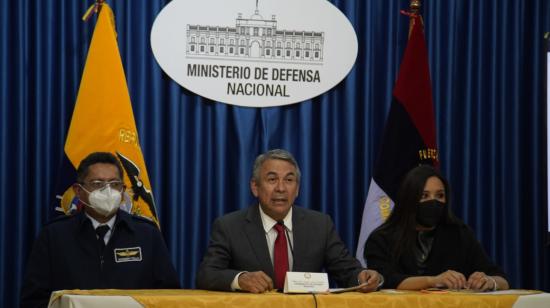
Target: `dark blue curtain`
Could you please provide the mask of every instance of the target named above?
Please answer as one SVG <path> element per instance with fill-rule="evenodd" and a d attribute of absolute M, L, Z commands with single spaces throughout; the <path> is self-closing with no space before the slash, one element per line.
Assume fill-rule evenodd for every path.
<path fill-rule="evenodd" d="M 363 207 L 400 60 L 407 41 L 408 21 L 399 11 L 408 7 L 408 0 L 331 0 L 351 20 L 359 38 L 359 55 L 355 66 L 347 78 L 326 94 L 302 103 L 285 107 L 260 109 L 235 107 L 203 99 L 181 88 L 164 74 L 154 60 L 149 43 L 150 30 L 155 17 L 168 1 L 154 0 L 110 0 L 116 16 L 118 39 L 143 150 L 157 202 L 163 233 L 184 288 L 194 288 L 195 271 L 206 247 L 211 223 L 216 216 L 247 206 L 253 201 L 248 184 L 253 160 L 257 154 L 272 148 L 284 148 L 294 153 L 304 173 L 298 204 L 330 214 L 340 234 L 351 250 L 355 250 Z M 442 171 L 452 183 L 454 212 L 472 227 L 489 255 L 506 270 L 513 287 L 550 290 L 549 247 L 545 245 L 546 168 L 543 33 L 550 30 L 550 6 L 547 0 L 518 1 L 514 0 L 424 0 L 423 8 L 431 69 Z M 92 1 L 63 0 L 55 2 L 22 0 L 0 2 L 0 306 L 15 307 L 27 258 L 34 239 L 43 224 L 55 216 L 53 199 L 65 140 L 95 19 L 85 24 L 80 18 Z"/>

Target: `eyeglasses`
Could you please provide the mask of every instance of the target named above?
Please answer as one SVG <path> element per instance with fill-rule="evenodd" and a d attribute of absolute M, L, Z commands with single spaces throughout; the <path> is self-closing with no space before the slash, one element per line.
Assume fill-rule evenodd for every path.
<path fill-rule="evenodd" d="M 122 191 L 124 187 L 124 183 L 118 180 L 108 181 L 94 180 L 83 184 L 88 186 L 89 187 L 93 190 L 101 190 L 109 186 L 109 187 L 118 191 Z"/>

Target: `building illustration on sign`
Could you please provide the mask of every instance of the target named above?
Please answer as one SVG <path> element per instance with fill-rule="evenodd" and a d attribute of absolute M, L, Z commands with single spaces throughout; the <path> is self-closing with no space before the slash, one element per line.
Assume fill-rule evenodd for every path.
<path fill-rule="evenodd" d="M 200 25 L 187 25 L 187 38 L 186 53 L 188 58 L 194 58 L 228 60 L 255 61 L 310 64 L 322 64 L 323 60 L 324 32 L 295 30 L 277 30 L 277 21 L 274 14 L 270 19 L 264 19 L 259 13 L 257 0 L 254 14 L 248 18 L 243 18 L 242 13 L 238 14 L 235 27 Z"/>

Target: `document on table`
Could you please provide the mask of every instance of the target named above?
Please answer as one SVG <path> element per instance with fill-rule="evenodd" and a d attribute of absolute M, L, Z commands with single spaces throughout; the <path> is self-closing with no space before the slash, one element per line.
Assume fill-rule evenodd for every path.
<path fill-rule="evenodd" d="M 339 293 L 350 292 L 355 291 L 367 285 L 367 283 L 366 282 L 359 285 L 353 287 L 345 288 L 335 288 L 329 289 L 329 293 Z"/>

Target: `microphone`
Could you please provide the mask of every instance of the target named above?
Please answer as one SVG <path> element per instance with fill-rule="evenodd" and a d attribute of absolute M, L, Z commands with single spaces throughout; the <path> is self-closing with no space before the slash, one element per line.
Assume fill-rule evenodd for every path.
<path fill-rule="evenodd" d="M 283 220 L 278 220 L 277 223 L 278 224 L 283 226 L 285 231 L 285 236 L 286 234 L 287 241 L 289 245 L 293 261 L 294 263 L 295 261 L 292 242 L 290 239 L 287 228 L 286 227 Z"/>

